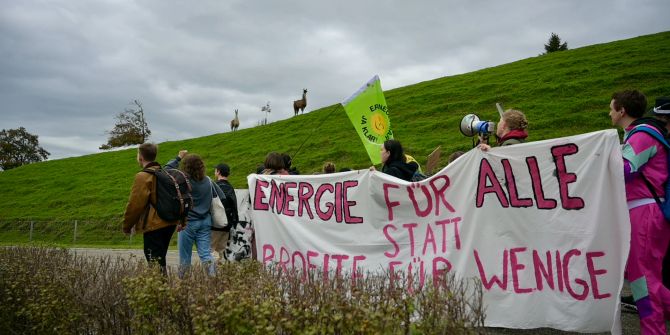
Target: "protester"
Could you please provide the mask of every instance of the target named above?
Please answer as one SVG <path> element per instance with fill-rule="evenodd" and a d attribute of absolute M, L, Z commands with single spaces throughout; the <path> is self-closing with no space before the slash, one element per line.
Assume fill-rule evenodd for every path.
<path fill-rule="evenodd" d="M 141 171 L 136 174 L 124 215 L 123 230 L 124 234 L 131 234 L 133 227 L 137 233 L 143 233 L 144 253 L 147 260 L 150 264 L 155 262 L 159 264 L 162 273 L 167 275 L 166 262 L 166 256 L 171 238 L 179 221 L 167 222 L 159 217 L 155 208 L 152 204 L 156 204 L 156 179 L 153 174 Z M 159 170 L 161 166 L 155 161 L 158 149 L 157 145 L 149 143 L 139 145 L 136 160 L 143 169 Z"/>
<path fill-rule="evenodd" d="M 655 100 L 655 106 L 651 111 L 654 116 L 659 119 L 666 123 L 666 130 L 670 131 L 670 97 L 660 97 Z M 667 250 L 663 261 L 662 272 L 662 279 L 663 283 L 666 288 L 670 288 L 670 244 Z"/>
<path fill-rule="evenodd" d="M 512 109 L 509 109 L 504 112 L 498 124 L 497 123 L 496 134 L 497 142 L 498 146 L 506 146 L 516 144 L 523 143 L 528 136 L 527 130 L 528 122 L 524 114 L 520 111 Z M 484 151 L 490 150 L 490 145 L 484 143 L 480 143 L 479 148 Z"/>
<path fill-rule="evenodd" d="M 322 173 L 326 174 L 335 173 L 336 171 L 336 167 L 334 163 L 332 162 L 325 162 L 322 169 Z"/>
<path fill-rule="evenodd" d="M 285 167 L 284 159 L 281 153 L 274 152 L 270 152 L 266 157 L 264 164 L 263 163 L 264 169 L 261 174 L 268 174 L 272 175 L 276 174 L 283 175 L 287 175 L 289 174 Z"/>
<path fill-rule="evenodd" d="M 193 206 L 189 212 L 187 217 L 188 223 L 186 227 L 178 232 L 178 244 L 180 264 L 179 269 L 179 275 L 181 278 L 190 267 L 193 244 L 195 244 L 201 263 L 206 266 L 209 274 L 214 276 L 215 272 L 215 265 L 210 251 L 211 231 L 211 216 L 210 211 L 213 195 L 213 188 L 217 187 L 206 175 L 205 165 L 200 156 L 193 154 L 188 154 L 188 150 L 181 150 L 176 158 L 167 163 L 166 166 L 172 168 L 177 168 L 181 161 L 182 171 L 188 175 L 192 189 L 191 193 L 193 200 Z"/>
<path fill-rule="evenodd" d="M 281 155 L 282 157 L 284 168 L 288 174 L 294 175 L 298 175 L 300 174 L 296 167 L 292 167 L 292 160 L 291 156 L 286 153 L 282 153 Z"/>
<path fill-rule="evenodd" d="M 287 175 L 289 174 L 285 167 L 285 158 L 289 155 L 285 155 L 275 152 L 271 152 L 267 154 L 263 165 L 259 166 L 257 170 L 257 174 L 274 175 Z M 257 259 L 255 239 L 255 231 L 251 228 L 252 232 L 251 241 L 251 246 L 252 258 Z"/>
<path fill-rule="evenodd" d="M 663 185 L 668 177 L 667 149 L 649 134 L 639 131 L 631 135 L 631 131 L 639 125 L 644 125 L 667 137 L 664 123 L 656 119 L 643 117 L 646 107 L 646 98 L 641 92 L 629 90 L 613 93 L 609 113 L 613 125 L 622 127 L 625 131 L 623 148 L 625 186 L 631 224 L 631 234 L 630 251 L 624 276 L 630 283 L 640 318 L 641 334 L 667 334 L 663 315 L 670 316 L 670 291 L 663 286 L 661 276 L 662 259 L 670 242 L 670 226 L 666 221 L 660 208 L 654 199 L 651 189 L 660 197 L 665 197 Z"/>
<path fill-rule="evenodd" d="M 261 174 L 270 175 L 289 175 L 289 172 L 286 170 L 285 165 L 284 155 L 276 152 L 269 152 L 266 157 L 263 166 L 264 168 Z M 256 248 L 255 235 L 255 231 L 251 237 L 252 253 L 252 258 L 257 260 Z"/>
<path fill-rule="evenodd" d="M 396 140 L 388 140 L 383 143 L 381 150 L 382 165 L 382 172 L 409 182 L 418 168 L 418 165 L 414 162 L 407 163 L 403 148 L 400 142 Z M 375 171 L 376 169 L 373 165 L 370 170 Z"/>
<path fill-rule="evenodd" d="M 225 195 L 225 199 L 222 201 L 226 212 L 226 216 L 229 224 L 226 228 L 216 228 L 212 227 L 212 236 L 211 247 L 217 254 L 220 260 L 225 260 L 224 253 L 228 243 L 231 229 L 235 227 L 239 221 L 238 216 L 237 200 L 234 188 L 228 180 L 230 172 L 230 167 L 224 163 L 216 165 L 215 171 L 216 183 L 221 189 Z"/>

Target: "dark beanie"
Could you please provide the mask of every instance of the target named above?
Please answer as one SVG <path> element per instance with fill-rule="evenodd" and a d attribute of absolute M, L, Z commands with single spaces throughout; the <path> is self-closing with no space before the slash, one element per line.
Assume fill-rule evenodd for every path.
<path fill-rule="evenodd" d="M 230 168 L 227 164 L 223 163 L 216 165 L 216 170 L 218 170 L 220 175 L 226 177 L 228 177 L 230 173 Z"/>

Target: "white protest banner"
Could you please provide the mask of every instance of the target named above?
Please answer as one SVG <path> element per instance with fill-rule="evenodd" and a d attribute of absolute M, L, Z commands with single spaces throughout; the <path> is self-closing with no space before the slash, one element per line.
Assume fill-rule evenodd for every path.
<path fill-rule="evenodd" d="M 310 268 L 326 271 L 345 271 L 355 275 L 357 267 L 367 271 L 392 270 L 437 277 L 445 269 L 454 273 L 457 278 L 479 278 L 483 286 L 487 326 L 518 328 L 549 327 L 569 331 L 592 332 L 619 331 L 619 293 L 623 284 L 623 271 L 628 253 L 630 229 L 624 189 L 622 160 L 617 131 L 608 130 L 581 135 L 497 148 L 484 152 L 475 148 L 435 175 L 419 183 L 408 183 L 380 172 L 364 170 L 326 175 L 292 176 L 249 175 L 248 180 L 258 256 L 265 264 L 275 262 L 288 269 Z"/>

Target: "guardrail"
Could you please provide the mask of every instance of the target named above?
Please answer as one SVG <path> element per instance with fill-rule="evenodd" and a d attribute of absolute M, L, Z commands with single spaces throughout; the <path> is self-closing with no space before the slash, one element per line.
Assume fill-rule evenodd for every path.
<path fill-rule="evenodd" d="M 143 238 L 134 234 L 127 236 L 122 232 L 122 217 L 112 218 L 106 219 L 71 219 L 67 220 L 33 219 L 29 218 L 8 220 L 0 219 L 0 244 L 24 244 L 41 243 L 71 246 L 85 246 L 89 245 L 102 246 L 106 245 L 113 246 L 142 246 Z M 251 221 L 249 210 L 250 204 L 249 191 L 245 189 L 235 189 L 237 199 L 239 219 L 247 222 Z M 171 245 L 176 245 L 176 238 L 172 238 Z"/>
<path fill-rule="evenodd" d="M 52 244 L 72 246 L 99 245 L 133 246 L 142 244 L 142 237 L 134 234 L 127 236 L 121 231 L 121 224 L 119 219 L 112 219 L 107 221 L 95 220 L 46 220 L 20 219 L 18 220 L 0 220 L 0 243 L 7 244 Z"/>

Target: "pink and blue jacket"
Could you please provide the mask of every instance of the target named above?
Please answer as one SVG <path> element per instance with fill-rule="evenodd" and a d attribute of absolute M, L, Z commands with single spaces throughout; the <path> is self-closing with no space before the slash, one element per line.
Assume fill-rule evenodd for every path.
<path fill-rule="evenodd" d="M 633 124 L 625 129 L 624 144 L 622 148 L 622 152 L 624 160 L 624 175 L 626 183 L 626 195 L 628 201 L 653 197 L 640 174 L 644 175 L 654 188 L 656 194 L 660 197 L 664 197 L 664 184 L 668 177 L 667 158 L 668 153 L 664 146 L 649 134 L 642 132 L 637 132 L 629 137 L 630 131 L 638 124 Z M 645 125 L 656 130 L 661 134 L 665 134 L 657 125 L 649 124 Z"/>

